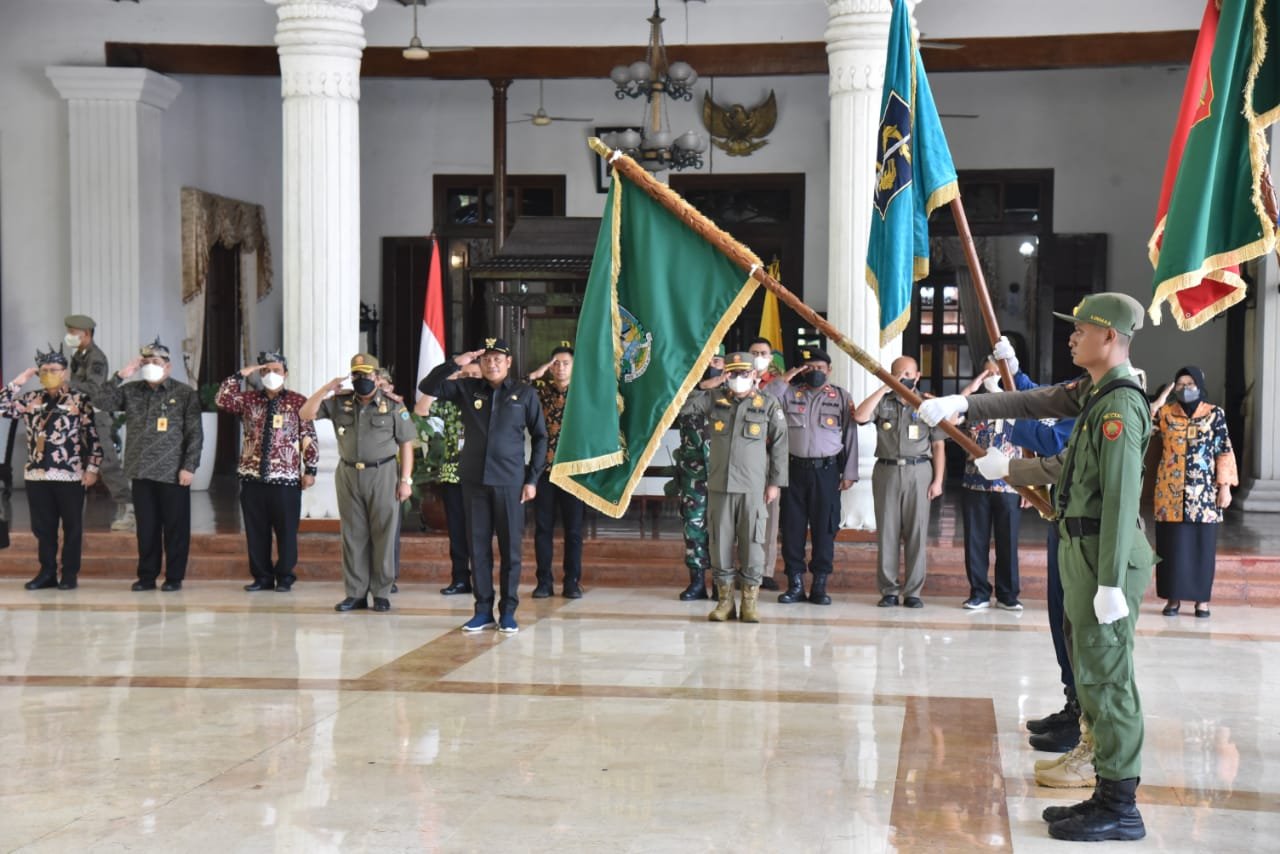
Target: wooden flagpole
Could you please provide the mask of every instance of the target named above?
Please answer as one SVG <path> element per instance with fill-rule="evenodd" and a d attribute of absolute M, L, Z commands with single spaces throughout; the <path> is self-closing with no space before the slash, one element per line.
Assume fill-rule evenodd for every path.
<path fill-rule="evenodd" d="M 687 226 L 754 278 L 860 365 L 888 386 L 915 410 L 922 404 L 923 398 L 903 385 L 870 354 L 848 339 L 768 273 L 758 258 L 748 249 L 694 208 L 668 187 L 658 181 L 630 157 L 612 150 L 598 138 L 592 137 L 588 140 L 591 148 L 640 189 L 644 191 Z M 987 452 L 955 425 L 944 421 L 939 426 L 968 453 L 976 458 Z M 1044 497 L 1026 488 L 1020 487 L 1016 490 L 1044 515 L 1051 516 L 1053 509 Z"/>

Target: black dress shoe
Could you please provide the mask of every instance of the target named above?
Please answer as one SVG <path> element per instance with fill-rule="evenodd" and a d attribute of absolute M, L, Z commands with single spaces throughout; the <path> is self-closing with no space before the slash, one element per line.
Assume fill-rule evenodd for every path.
<path fill-rule="evenodd" d="M 890 607 L 897 607 L 899 604 L 899 596 L 890 594 L 881 597 L 877 604 L 877 607 L 885 608 Z"/>
<path fill-rule="evenodd" d="M 443 595 L 449 595 L 470 594 L 472 589 L 469 583 L 455 581 L 439 591 Z"/>
<path fill-rule="evenodd" d="M 762 577 L 760 588 L 767 591 L 775 591 L 780 589 L 776 580 L 772 576 L 766 575 Z"/>
<path fill-rule="evenodd" d="M 562 592 L 563 597 L 569 599 L 579 599 L 583 597 L 583 591 L 579 584 L 570 582 L 564 585 Z"/>
<path fill-rule="evenodd" d="M 1171 602 L 1166 604 L 1166 605 L 1162 610 L 1162 615 L 1167 616 L 1177 616 L 1180 609 L 1180 602 L 1174 603 Z"/>
<path fill-rule="evenodd" d="M 167 580 L 162 584 L 160 588 L 162 592 L 175 592 L 181 590 L 183 582 L 180 580 Z"/>
<path fill-rule="evenodd" d="M 536 599 L 547 598 L 551 597 L 553 594 L 553 589 L 550 583 L 546 584 L 538 583 L 532 593 L 532 597 Z"/>
<path fill-rule="evenodd" d="M 72 590 L 77 588 L 78 584 L 77 579 L 65 579 L 57 584 L 57 588 L 60 590 Z"/>
<path fill-rule="evenodd" d="M 156 584 L 154 580 L 144 581 L 145 580 L 140 580 L 133 583 L 130 589 L 135 592 L 151 591 L 156 589 Z"/>
<path fill-rule="evenodd" d="M 367 600 L 363 598 L 347 597 L 338 604 L 334 606 L 334 610 L 340 612 L 344 612 L 357 609 L 366 609 L 368 606 Z"/>
<path fill-rule="evenodd" d="M 292 587 L 292 582 L 278 582 L 275 587 L 275 591 L 279 593 L 286 593 L 291 591 Z"/>
<path fill-rule="evenodd" d="M 903 601 L 903 606 L 907 608 L 919 609 L 924 607 L 923 601 L 918 597 L 906 597 Z"/>
<path fill-rule="evenodd" d="M 1206 607 L 1207 608 L 1195 608 L 1194 614 L 1196 618 L 1208 618 L 1212 615 L 1210 609 Z"/>
<path fill-rule="evenodd" d="M 391 607 L 389 600 L 384 598 L 375 597 L 373 600 L 373 610 L 377 612 L 385 612 L 390 611 Z"/>
<path fill-rule="evenodd" d="M 247 592 L 253 592 L 273 589 L 275 585 L 271 583 L 256 580 L 250 584 L 245 585 L 243 589 Z"/>
<path fill-rule="evenodd" d="M 26 590 L 34 590 L 56 588 L 57 584 L 56 576 L 43 577 L 37 576 L 23 585 Z"/>

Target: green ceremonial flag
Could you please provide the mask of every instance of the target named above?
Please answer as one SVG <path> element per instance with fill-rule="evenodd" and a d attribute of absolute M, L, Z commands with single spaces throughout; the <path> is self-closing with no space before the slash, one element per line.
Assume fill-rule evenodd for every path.
<path fill-rule="evenodd" d="M 1149 252 L 1155 271 L 1150 316 L 1159 324 L 1162 304 L 1166 302 L 1181 330 L 1195 329 L 1245 297 L 1245 284 L 1238 265 L 1269 253 L 1277 245 L 1274 211 L 1268 212 L 1263 195 L 1272 192 L 1267 179 L 1268 145 L 1264 130 L 1280 117 L 1280 57 L 1275 39 L 1280 19 L 1278 0 L 1221 0 L 1208 0 L 1172 142 Z"/>
<path fill-rule="evenodd" d="M 575 364 L 550 481 L 614 518 L 624 515 L 635 487 L 690 390 L 699 381 L 722 338 L 759 285 L 725 255 L 615 169 L 606 204 L 575 339 Z"/>

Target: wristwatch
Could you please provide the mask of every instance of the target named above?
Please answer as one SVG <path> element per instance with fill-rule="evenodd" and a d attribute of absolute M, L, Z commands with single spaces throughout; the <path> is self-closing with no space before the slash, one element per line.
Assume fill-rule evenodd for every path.
<path fill-rule="evenodd" d="M 413 482 L 412 477 L 400 477 L 400 482 L 406 485 L 412 485 Z"/>

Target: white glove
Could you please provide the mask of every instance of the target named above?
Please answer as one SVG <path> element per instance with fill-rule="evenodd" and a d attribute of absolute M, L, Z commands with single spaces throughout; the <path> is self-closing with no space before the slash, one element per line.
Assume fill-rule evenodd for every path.
<path fill-rule="evenodd" d="M 992 358 L 996 361 L 1003 360 L 1007 361 L 1010 372 L 1016 374 L 1019 368 L 1019 364 L 1014 349 L 1005 336 L 1001 336 L 995 344 L 993 351 Z"/>
<path fill-rule="evenodd" d="M 975 459 L 975 465 L 980 474 L 989 481 L 1002 480 L 1007 477 L 1010 467 L 1010 458 L 1000 450 L 995 448 L 989 448 L 984 456 Z"/>
<path fill-rule="evenodd" d="M 1106 625 L 1128 616 L 1130 612 L 1124 592 L 1121 588 L 1100 586 L 1097 591 L 1093 600 L 1093 606 L 1097 620 L 1100 625 Z"/>
<path fill-rule="evenodd" d="M 935 426 L 939 423 L 956 415 L 967 411 L 969 405 L 966 397 L 959 395 L 949 395 L 944 397 L 925 400 L 919 408 L 918 413 L 921 419 L 931 426 Z"/>

